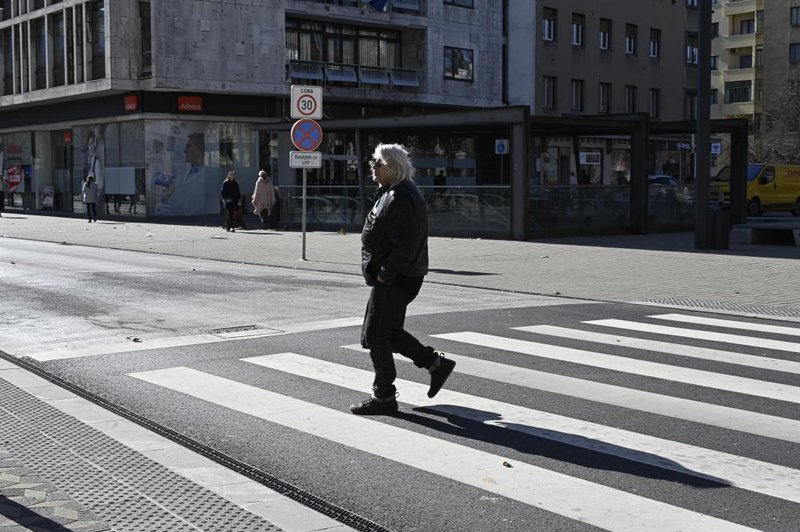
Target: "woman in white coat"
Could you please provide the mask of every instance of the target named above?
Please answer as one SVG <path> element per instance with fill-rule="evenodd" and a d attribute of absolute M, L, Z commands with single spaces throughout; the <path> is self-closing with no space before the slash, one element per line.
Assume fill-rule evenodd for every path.
<path fill-rule="evenodd" d="M 275 189 L 270 179 L 265 171 L 261 170 L 259 172 L 252 197 L 252 202 L 254 209 L 254 213 L 259 216 L 264 229 L 269 229 L 274 227 L 273 214 L 276 201 L 276 196 Z"/>
<path fill-rule="evenodd" d="M 86 207 L 90 224 L 92 221 L 97 222 L 97 214 L 96 203 L 99 196 L 99 189 L 94 179 L 94 175 L 89 175 L 83 185 L 82 190 L 82 199 Z"/>

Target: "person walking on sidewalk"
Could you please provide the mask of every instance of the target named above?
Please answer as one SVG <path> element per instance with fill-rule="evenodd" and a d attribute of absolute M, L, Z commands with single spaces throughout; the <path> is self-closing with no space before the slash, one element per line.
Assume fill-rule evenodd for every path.
<path fill-rule="evenodd" d="M 6 179 L 2 174 L 2 169 L 0 169 L 0 215 L 1 217 L 4 210 L 5 202 L 5 197 L 8 190 L 8 183 Z"/>
<path fill-rule="evenodd" d="M 275 189 L 266 171 L 262 170 L 258 174 L 258 178 L 255 184 L 254 191 L 252 197 L 252 202 L 254 209 L 254 213 L 259 216 L 264 229 L 270 229 L 274 227 L 274 222 L 273 211 L 276 201 Z"/>
<path fill-rule="evenodd" d="M 362 271 L 367 285 L 372 287 L 361 332 L 361 346 L 369 350 L 375 374 L 370 398 L 349 408 L 356 415 L 385 414 L 397 411 L 397 391 L 394 385 L 396 374 L 393 351 L 411 359 L 417 367 L 427 369 L 430 375 L 430 387 L 427 394 L 430 399 L 437 394 L 455 367 L 455 362 L 446 358 L 432 347 L 424 345 L 403 328 L 407 307 L 418 294 L 428 270 L 427 218 L 424 198 L 412 180 L 415 171 L 405 147 L 395 144 L 378 144 L 371 159 L 372 178 L 379 186 L 375 203 L 366 219 L 362 234 Z"/>
<path fill-rule="evenodd" d="M 89 174 L 87 177 L 82 188 L 82 201 L 86 206 L 89 223 L 93 221 L 97 223 L 97 212 L 96 203 L 99 196 L 99 190 L 93 175 Z"/>
<path fill-rule="evenodd" d="M 227 173 L 226 179 L 223 182 L 220 192 L 220 196 L 225 208 L 225 216 L 226 230 L 230 232 L 235 232 L 235 228 L 234 217 L 240 205 L 241 195 L 239 184 L 236 180 L 236 172 L 232 170 Z"/>

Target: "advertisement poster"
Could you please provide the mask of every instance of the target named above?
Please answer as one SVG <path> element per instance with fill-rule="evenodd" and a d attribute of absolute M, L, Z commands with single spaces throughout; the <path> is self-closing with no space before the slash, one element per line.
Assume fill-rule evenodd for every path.
<path fill-rule="evenodd" d="M 54 186 L 48 186 L 40 186 L 41 207 L 44 209 L 52 209 L 54 206 L 54 197 L 55 191 Z"/>
<path fill-rule="evenodd" d="M 145 154 L 146 176 L 151 189 L 150 195 L 153 211 L 156 216 L 188 216 L 215 213 L 219 211 L 217 196 L 218 182 L 207 168 L 205 123 L 160 121 L 146 123 L 146 149 Z"/>

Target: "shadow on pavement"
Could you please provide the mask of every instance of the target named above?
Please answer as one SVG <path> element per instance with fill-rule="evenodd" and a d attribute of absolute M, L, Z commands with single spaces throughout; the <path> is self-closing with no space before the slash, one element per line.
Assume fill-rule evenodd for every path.
<path fill-rule="evenodd" d="M 513 449 L 523 453 L 539 456 L 594 469 L 608 470 L 646 478 L 669 481 L 700 488 L 719 488 L 731 486 L 728 481 L 690 470 L 671 460 L 652 454 L 611 444 L 577 435 L 558 432 L 531 426 L 512 423 L 502 423 L 500 414 L 452 405 L 438 405 L 434 407 L 422 407 L 412 408 L 416 412 L 447 418 L 447 423 L 428 417 L 400 411 L 393 416 L 438 431 Z M 485 421 L 498 421 L 497 425 L 487 425 Z"/>

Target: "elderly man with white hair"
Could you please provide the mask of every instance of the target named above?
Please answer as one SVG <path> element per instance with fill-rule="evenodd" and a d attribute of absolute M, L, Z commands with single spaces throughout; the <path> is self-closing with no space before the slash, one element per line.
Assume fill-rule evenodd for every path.
<path fill-rule="evenodd" d="M 405 147 L 395 144 L 378 144 L 371 160 L 372 178 L 379 186 L 375 203 L 368 215 L 362 233 L 362 272 L 367 284 L 372 287 L 362 328 L 361 345 L 369 350 L 375 374 L 370 398 L 349 408 L 356 415 L 389 414 L 398 410 L 397 391 L 394 384 L 397 375 L 392 353 L 396 352 L 411 359 L 417 367 L 427 369 L 430 374 L 429 398 L 435 397 L 455 367 L 455 362 L 436 352 L 433 347 L 424 345 L 403 328 L 407 307 L 417 296 L 428 270 L 427 219 L 424 199 L 412 180 L 415 171 Z"/>

